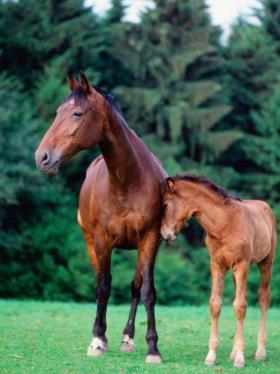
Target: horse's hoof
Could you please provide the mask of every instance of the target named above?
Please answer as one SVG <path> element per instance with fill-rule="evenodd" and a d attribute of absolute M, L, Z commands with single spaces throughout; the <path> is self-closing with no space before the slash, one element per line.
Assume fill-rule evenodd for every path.
<path fill-rule="evenodd" d="M 120 351 L 123 352 L 127 353 L 128 352 L 134 352 L 136 350 L 136 346 L 135 345 L 134 340 L 127 335 L 124 335 L 123 340 L 121 343 Z"/>
<path fill-rule="evenodd" d="M 95 338 L 97 337 L 93 338 L 92 342 L 88 348 L 87 353 L 88 356 L 95 357 L 100 356 L 108 350 L 108 347 L 106 342 L 99 338 Z"/>
<path fill-rule="evenodd" d="M 146 358 L 145 362 L 147 363 L 151 363 L 158 364 L 162 363 L 162 359 L 160 355 L 156 355 L 148 354 L 146 357 Z"/>

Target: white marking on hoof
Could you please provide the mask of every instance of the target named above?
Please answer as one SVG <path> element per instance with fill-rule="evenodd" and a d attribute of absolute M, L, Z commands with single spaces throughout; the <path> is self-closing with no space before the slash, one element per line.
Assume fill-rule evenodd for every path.
<path fill-rule="evenodd" d="M 266 351 L 265 346 L 261 345 L 259 347 L 258 345 L 257 351 L 255 356 L 255 360 L 261 361 L 265 361 L 266 359 Z"/>
<path fill-rule="evenodd" d="M 240 369 L 243 368 L 244 368 L 245 364 L 244 356 L 242 352 L 238 352 L 236 355 L 235 359 L 234 360 L 233 366 Z"/>
<path fill-rule="evenodd" d="M 216 353 L 212 350 L 210 350 L 207 355 L 204 362 L 206 366 L 211 366 L 215 365 L 216 361 Z"/>
<path fill-rule="evenodd" d="M 121 343 L 121 347 L 120 348 L 121 352 L 134 352 L 136 348 L 135 344 L 133 339 L 128 336 L 130 335 L 124 335 Z"/>
<path fill-rule="evenodd" d="M 108 349 L 107 343 L 101 339 L 96 337 L 94 337 L 87 351 L 87 355 L 90 356 L 94 357 L 99 356 L 106 352 Z"/>
<path fill-rule="evenodd" d="M 146 358 L 145 362 L 148 363 L 153 363 L 158 364 L 162 363 L 162 359 L 160 355 L 154 355 L 150 354 L 146 356 Z"/>

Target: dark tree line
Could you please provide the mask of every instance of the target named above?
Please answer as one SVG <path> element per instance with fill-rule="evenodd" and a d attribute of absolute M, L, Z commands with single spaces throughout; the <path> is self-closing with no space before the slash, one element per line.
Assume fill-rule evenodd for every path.
<path fill-rule="evenodd" d="M 0 171 L 0 296 L 24 298 L 94 300 L 94 275 L 88 261 L 81 233 L 76 222 L 77 197 L 87 166 L 98 153 L 97 149 L 81 153 L 65 166 L 60 176 L 50 179 L 35 169 L 34 152 L 42 135 L 50 125 L 57 107 L 67 94 L 66 72 L 84 70 L 94 84 L 115 94 L 129 123 L 161 160 L 170 175 L 184 171 L 205 175 L 244 198 L 267 199 L 279 220 L 280 180 L 280 92 L 279 87 L 280 41 L 280 3 L 276 0 L 261 0 L 262 8 L 256 12 L 260 23 L 254 26 L 243 19 L 237 20 L 226 47 L 220 43 L 221 30 L 211 22 L 204 0 L 154 0 L 154 8 L 146 11 L 138 24 L 124 21 L 125 7 L 122 0 L 113 0 L 111 9 L 104 15 L 97 15 L 80 0 L 8 1 L 1 0 L 0 5 Z M 159 303 L 199 303 L 207 301 L 209 293 L 209 257 L 203 246 L 203 231 L 192 221 L 174 247 L 162 246 L 157 263 L 156 276 Z M 118 303 L 127 301 L 135 258 L 134 253 L 117 251 L 113 257 L 113 282 L 112 301 Z M 257 302 L 258 272 L 252 267 L 249 285 L 249 297 L 251 302 Z M 275 303 L 280 303 L 280 276 L 277 270 L 280 260 L 277 256 L 272 289 Z M 225 289 L 226 300 L 232 300 L 232 290 L 229 279 Z"/>

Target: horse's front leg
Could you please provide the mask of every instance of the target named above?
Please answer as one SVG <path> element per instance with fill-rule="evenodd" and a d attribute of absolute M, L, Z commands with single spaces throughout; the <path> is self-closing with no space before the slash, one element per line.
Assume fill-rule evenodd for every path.
<path fill-rule="evenodd" d="M 112 249 L 100 240 L 96 240 L 96 237 L 94 241 L 89 249 L 94 253 L 95 263 L 96 263 L 95 267 L 97 279 L 96 292 L 96 302 L 97 304 L 96 317 L 93 328 L 93 338 L 87 352 L 88 356 L 98 356 L 104 353 L 107 349 L 107 340 L 105 335 L 106 329 L 106 317 L 107 305 L 109 298 L 111 290 L 111 257 Z"/>
<path fill-rule="evenodd" d="M 142 276 L 140 266 L 140 262 L 139 255 L 138 253 L 135 276 L 131 284 L 131 305 L 128 320 L 123 332 L 123 339 L 121 345 L 121 352 L 133 352 L 135 349 L 134 337 L 135 331 L 135 321 L 137 309 L 140 297 L 140 293 L 142 282 Z"/>
<path fill-rule="evenodd" d="M 145 237 L 139 244 L 138 249 L 140 266 L 142 277 L 141 297 L 145 306 L 147 314 L 147 328 L 146 339 L 148 346 L 148 350 L 146 358 L 146 363 L 161 363 L 162 359 L 157 345 L 158 337 L 156 329 L 155 312 L 156 295 L 156 291 L 154 285 L 154 268 L 155 260 L 159 242 L 158 229 L 153 232 L 148 232 Z"/>

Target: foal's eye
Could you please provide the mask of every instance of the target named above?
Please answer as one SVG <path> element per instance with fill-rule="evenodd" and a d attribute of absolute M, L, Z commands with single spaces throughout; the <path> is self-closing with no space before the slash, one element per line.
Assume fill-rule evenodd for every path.
<path fill-rule="evenodd" d="M 167 204 L 163 204 L 162 206 L 162 210 L 165 210 L 167 208 Z"/>
<path fill-rule="evenodd" d="M 76 117 L 80 117 L 84 114 L 81 112 L 77 111 L 72 114 Z"/>

